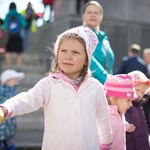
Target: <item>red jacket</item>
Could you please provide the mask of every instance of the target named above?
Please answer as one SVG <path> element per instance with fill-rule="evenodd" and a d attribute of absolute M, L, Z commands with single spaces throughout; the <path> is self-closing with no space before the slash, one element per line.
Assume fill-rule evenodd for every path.
<path fill-rule="evenodd" d="M 53 4 L 54 0 L 43 0 L 43 3 L 46 4 Z"/>

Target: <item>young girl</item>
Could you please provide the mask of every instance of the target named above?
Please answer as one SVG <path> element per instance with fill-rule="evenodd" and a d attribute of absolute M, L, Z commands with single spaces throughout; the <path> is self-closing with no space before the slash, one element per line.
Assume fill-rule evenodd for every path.
<path fill-rule="evenodd" d="M 10 100 L 1 105 L 1 109 L 2 109 L 5 115 L 5 119 L 13 116 L 20 115 L 38 110 L 40 107 L 44 107 L 45 125 L 44 137 L 43 139 L 42 150 L 73 150 L 77 149 L 88 150 L 99 150 L 101 145 L 101 149 L 106 149 L 108 150 L 112 142 L 112 137 L 109 119 L 108 104 L 101 84 L 95 79 L 91 77 L 88 71 L 92 54 L 98 42 L 96 35 L 89 29 L 85 27 L 75 27 L 77 28 L 70 29 L 59 35 L 57 39 L 54 47 L 54 51 L 56 58 L 53 63 L 52 70 L 48 77 L 46 77 L 38 82 L 34 87 L 27 92 L 24 92 L 16 96 Z"/>
<path fill-rule="evenodd" d="M 126 112 L 125 116 L 127 121 L 135 125 L 136 126 L 136 130 L 132 133 L 126 133 L 126 138 L 127 150 L 150 150 L 150 147 L 148 139 L 148 130 L 147 123 L 145 117 L 144 111 L 143 110 L 142 105 L 144 101 L 142 99 L 144 95 L 150 86 L 150 80 L 140 71 L 133 71 L 128 74 L 131 75 L 132 75 L 134 79 L 134 85 L 136 92 L 137 96 L 138 96 L 136 100 L 133 100 L 133 106 Z"/>
<path fill-rule="evenodd" d="M 136 98 L 136 94 L 134 88 L 134 81 L 132 77 L 133 76 L 123 74 L 121 75 L 115 75 L 107 79 L 104 85 L 104 90 L 105 90 L 109 105 L 110 120 L 113 133 L 113 139 L 112 150 L 126 150 L 125 134 L 127 132 L 125 131 L 132 132 L 135 130 L 135 126 L 126 122 L 125 119 L 124 114 L 132 105 L 132 99 Z"/>

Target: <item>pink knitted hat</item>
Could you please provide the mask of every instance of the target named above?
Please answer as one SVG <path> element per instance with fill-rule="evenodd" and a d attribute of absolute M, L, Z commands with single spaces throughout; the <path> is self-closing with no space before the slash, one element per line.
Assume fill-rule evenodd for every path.
<path fill-rule="evenodd" d="M 145 75 L 145 74 L 140 71 L 136 70 L 137 71 L 133 71 L 127 74 L 131 75 L 134 79 L 134 85 L 145 84 L 146 84 L 150 86 L 150 81 Z"/>
<path fill-rule="evenodd" d="M 119 74 L 121 75 L 116 75 L 112 76 L 106 80 L 105 84 L 104 85 L 104 91 L 105 89 L 106 96 L 110 96 L 120 98 L 129 98 L 133 99 L 138 97 L 137 96 L 134 88 L 134 80 L 132 76 L 124 74 Z"/>
<path fill-rule="evenodd" d="M 55 56 L 57 56 L 59 44 L 62 37 L 67 34 L 70 33 L 74 33 L 78 35 L 83 38 L 84 42 L 85 40 L 87 54 L 88 56 L 88 63 L 90 66 L 91 57 L 93 53 L 94 52 L 96 47 L 98 43 L 98 39 L 95 33 L 90 29 L 86 27 L 80 26 L 70 29 L 67 30 L 58 36 L 54 46 L 54 52 Z"/>

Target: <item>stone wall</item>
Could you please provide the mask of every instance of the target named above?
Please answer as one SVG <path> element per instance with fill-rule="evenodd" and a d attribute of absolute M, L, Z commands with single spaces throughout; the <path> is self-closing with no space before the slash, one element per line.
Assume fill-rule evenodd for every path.
<path fill-rule="evenodd" d="M 120 62 L 122 57 L 127 54 L 128 48 L 131 44 L 136 43 L 141 45 L 142 50 L 145 48 L 150 47 L 149 38 L 150 40 L 150 26 L 147 24 L 134 23 L 122 21 L 108 20 L 104 20 L 102 24 L 101 29 L 106 32 L 110 41 L 113 50 L 115 54 L 115 64 L 114 68 L 115 70 L 118 66 Z M 56 36 L 65 30 L 75 26 L 81 25 L 82 23 L 81 19 L 77 17 L 73 16 L 69 16 L 65 18 L 50 24 L 48 24 L 42 27 L 40 27 L 36 33 L 32 34 L 31 46 L 30 47 L 32 52 L 36 52 L 47 55 L 47 58 L 52 56 L 52 52 L 50 51 L 46 51 L 46 47 L 49 46 L 53 49 L 53 44 L 56 40 Z"/>
<path fill-rule="evenodd" d="M 142 49 L 149 47 L 150 47 L 149 41 L 150 33 L 150 8 L 149 10 L 150 5 L 150 1 L 148 0 L 123 0 L 125 1 L 117 0 L 112 0 L 114 1 L 106 0 L 98 0 L 102 5 L 104 9 L 104 19 L 101 26 L 101 30 L 106 31 L 115 54 L 115 64 L 114 68 L 115 70 L 118 66 L 120 62 L 122 57 L 127 54 L 128 48 L 131 44 L 136 43 L 141 45 Z M 41 53 L 47 53 L 46 48 L 48 46 L 53 47 L 53 43 L 55 42 L 56 38 L 56 36 L 65 30 L 75 26 L 81 25 L 82 23 L 81 16 L 77 16 L 75 10 L 75 0 L 60 0 L 55 2 L 55 20 L 53 23 L 49 23 L 39 28 L 37 32 L 33 34 L 32 35 L 31 44 L 30 49 L 31 47 L 31 51 L 35 51 Z M 47 54 L 47 56 L 51 56 L 51 52 Z"/>
<path fill-rule="evenodd" d="M 104 18 L 107 19 L 116 20 L 133 22 L 146 23 L 150 24 L 150 5 L 150 1 L 148 0 L 98 0 L 96 1 L 100 2 L 104 10 Z M 76 8 L 75 10 L 76 5 L 76 1 L 74 0 L 60 0 L 55 2 L 55 13 L 56 19 L 70 15 L 75 15 L 76 13 Z M 83 4 L 82 5 L 83 7 Z"/>

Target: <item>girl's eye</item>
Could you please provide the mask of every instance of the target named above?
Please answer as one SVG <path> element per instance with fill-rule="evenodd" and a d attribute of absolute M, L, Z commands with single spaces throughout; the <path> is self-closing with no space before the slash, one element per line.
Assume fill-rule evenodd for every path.
<path fill-rule="evenodd" d="M 80 54 L 78 51 L 74 51 L 74 53 L 79 54 Z"/>
<path fill-rule="evenodd" d="M 130 99 L 128 99 L 128 102 L 132 102 L 132 100 Z"/>
<path fill-rule="evenodd" d="M 60 52 L 65 52 L 67 50 L 61 49 Z"/>

